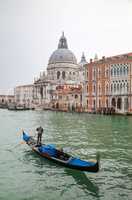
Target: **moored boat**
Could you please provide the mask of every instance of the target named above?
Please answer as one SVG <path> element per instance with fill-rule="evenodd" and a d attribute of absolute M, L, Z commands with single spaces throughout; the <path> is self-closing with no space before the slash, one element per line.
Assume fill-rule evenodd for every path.
<path fill-rule="evenodd" d="M 9 111 L 10 110 L 16 110 L 16 104 L 14 103 L 8 103 L 7 107 Z"/>
<path fill-rule="evenodd" d="M 33 137 L 28 135 L 27 133 L 23 132 L 23 140 L 30 146 L 32 150 L 39 154 L 40 156 L 49 160 L 51 160 L 57 163 L 66 167 L 83 171 L 92 172 L 98 172 L 99 170 L 99 159 L 98 157 L 96 161 L 89 161 L 81 160 L 80 158 L 74 157 L 64 152 L 63 151 L 56 148 L 55 145 L 48 144 L 48 145 L 43 144 L 38 146 L 37 143 L 37 142 Z"/>

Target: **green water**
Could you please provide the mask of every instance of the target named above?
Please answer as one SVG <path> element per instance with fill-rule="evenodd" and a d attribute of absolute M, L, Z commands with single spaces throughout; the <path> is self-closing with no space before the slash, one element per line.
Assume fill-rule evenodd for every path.
<path fill-rule="evenodd" d="M 103 200 L 132 200 L 132 117 L 120 116 L 107 116 L 83 114 L 61 113 L 46 111 L 21 111 L 17 112 L 5 110 L 0 110 L 0 192 L 0 200 L 75 200 L 92 200 L 96 199 Z M 100 172 L 96 174 L 86 173 L 64 168 L 50 162 L 39 157 L 30 150 L 28 146 L 24 144 L 20 144 L 21 137 L 18 133 L 21 127 L 28 131 L 33 132 L 38 125 L 44 126 L 44 143 L 53 143 L 60 147 L 68 147 L 71 153 L 87 160 L 95 157 L 96 152 L 99 151 L 101 155 L 101 167 Z"/>

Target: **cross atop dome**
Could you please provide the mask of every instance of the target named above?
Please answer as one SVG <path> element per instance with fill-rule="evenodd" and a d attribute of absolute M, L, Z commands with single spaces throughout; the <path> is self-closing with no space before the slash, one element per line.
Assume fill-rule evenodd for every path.
<path fill-rule="evenodd" d="M 64 31 L 63 30 L 62 35 L 59 41 L 58 48 L 59 49 L 68 49 L 67 40 L 64 35 Z"/>

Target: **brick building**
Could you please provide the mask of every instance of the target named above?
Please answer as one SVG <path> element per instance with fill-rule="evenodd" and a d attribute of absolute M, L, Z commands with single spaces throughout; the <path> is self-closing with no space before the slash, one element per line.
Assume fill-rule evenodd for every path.
<path fill-rule="evenodd" d="M 94 61 L 90 60 L 90 64 L 89 62 L 85 67 L 86 78 L 85 83 L 84 89 L 85 91 L 85 110 L 89 112 L 103 112 L 112 110 L 118 113 L 125 113 L 132 112 L 132 91 L 131 93 L 132 87 L 132 53 L 127 53 L 129 54 L 125 54 L 106 58 L 102 56 L 102 59 Z"/>

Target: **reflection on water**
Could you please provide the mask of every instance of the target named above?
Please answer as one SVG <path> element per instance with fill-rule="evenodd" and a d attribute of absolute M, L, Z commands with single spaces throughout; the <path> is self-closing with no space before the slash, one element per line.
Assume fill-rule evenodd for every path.
<path fill-rule="evenodd" d="M 61 166 L 48 160 L 41 157 L 36 153 L 31 151 L 32 150 L 27 150 L 23 152 L 23 161 L 27 163 L 28 162 L 32 163 L 32 165 L 36 167 L 36 170 L 34 170 L 34 173 L 38 173 L 39 175 L 43 175 L 43 173 L 45 174 L 48 170 L 52 170 L 49 172 L 48 171 L 48 175 L 53 175 L 52 171 L 54 168 L 57 172 L 58 174 L 60 171 L 60 175 L 67 176 L 69 176 L 73 178 L 76 183 L 77 186 L 79 187 L 87 194 L 91 193 L 91 195 L 98 197 L 99 195 L 99 190 L 98 186 L 89 179 L 88 176 L 89 173 L 85 174 L 87 172 L 78 171 L 80 170 L 75 170 L 64 167 Z M 67 189 L 65 189 L 61 191 L 61 196 L 63 196 L 63 195 Z M 28 173 L 30 171 L 24 171 Z M 73 184 L 70 184 L 70 188 L 72 185 Z M 45 168 L 47 168 L 46 170 L 45 172 Z"/>
<path fill-rule="evenodd" d="M 83 189 L 85 193 L 89 194 L 89 192 L 93 194 L 91 195 L 95 195 L 97 198 L 99 195 L 99 189 L 97 185 L 91 181 L 85 173 L 87 172 L 85 172 L 79 171 L 66 168 L 65 167 L 65 171 L 64 169 L 65 172 L 68 176 L 72 176 L 77 184 L 78 185 L 82 188 L 80 189 Z"/>

